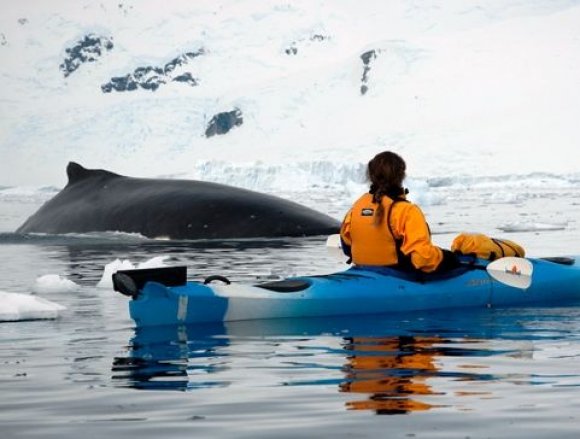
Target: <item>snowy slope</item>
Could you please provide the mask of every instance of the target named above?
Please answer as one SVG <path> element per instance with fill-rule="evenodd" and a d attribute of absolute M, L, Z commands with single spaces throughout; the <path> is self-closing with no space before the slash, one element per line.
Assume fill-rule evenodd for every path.
<path fill-rule="evenodd" d="M 204 1 L 55 1 L 25 0 L 11 5 L 0 18 L 0 186 L 65 184 L 64 167 L 69 160 L 134 176 L 178 175 L 223 180 L 229 171 L 254 188 L 268 190 L 273 175 L 288 176 L 279 184 L 305 186 L 314 184 L 360 182 L 362 164 L 381 149 L 396 149 L 407 159 L 411 175 L 421 177 L 516 175 L 538 172 L 579 175 L 580 168 L 578 116 L 580 112 L 580 2 L 559 0 L 415 1 Z M 205 133 L 214 115 L 238 110 L 244 122 L 224 134 L 206 137 Z M 88 51 L 71 73 L 60 67 L 88 35 L 102 40 Z M 115 77 L 135 90 L 103 92 Z M 155 91 L 142 86 L 155 83 Z"/>

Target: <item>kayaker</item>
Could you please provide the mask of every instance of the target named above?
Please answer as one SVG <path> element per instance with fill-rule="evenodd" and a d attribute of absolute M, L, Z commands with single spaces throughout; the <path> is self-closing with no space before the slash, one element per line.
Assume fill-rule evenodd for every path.
<path fill-rule="evenodd" d="M 430 229 L 420 208 L 406 199 L 407 190 L 402 187 L 406 174 L 406 165 L 404 160 L 394 152 L 386 151 L 378 154 L 368 163 L 367 176 L 371 184 L 369 192 L 362 195 L 347 213 L 341 227 L 341 238 L 343 251 L 356 265 L 371 266 L 387 266 L 407 271 L 418 271 L 426 273 L 443 272 L 459 266 L 457 258 L 452 252 L 439 248 L 432 243 Z"/>

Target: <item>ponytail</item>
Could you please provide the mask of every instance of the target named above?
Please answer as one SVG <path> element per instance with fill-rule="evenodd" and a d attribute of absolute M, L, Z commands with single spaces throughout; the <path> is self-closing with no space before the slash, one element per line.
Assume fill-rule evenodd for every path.
<path fill-rule="evenodd" d="M 406 165 L 403 159 L 395 153 L 389 151 L 385 151 L 376 155 L 368 164 L 367 171 L 367 177 L 371 183 L 370 192 L 373 196 L 373 203 L 378 204 L 374 220 L 375 226 L 379 226 L 384 220 L 384 208 L 382 204 L 383 195 L 395 199 L 406 192 L 402 187 L 402 183 L 405 177 Z"/>
<path fill-rule="evenodd" d="M 376 192 L 372 193 L 373 197 L 372 201 L 378 205 L 376 211 L 376 213 L 374 217 L 374 225 L 376 226 L 380 226 L 384 219 L 384 207 L 382 203 L 383 194 L 379 191 L 374 191 Z"/>

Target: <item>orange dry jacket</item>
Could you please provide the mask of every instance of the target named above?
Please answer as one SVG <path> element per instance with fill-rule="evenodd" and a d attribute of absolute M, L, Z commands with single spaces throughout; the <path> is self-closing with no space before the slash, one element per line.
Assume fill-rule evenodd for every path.
<path fill-rule="evenodd" d="M 399 264 L 395 239 L 403 240 L 400 249 L 403 254 L 408 257 L 415 268 L 427 272 L 432 272 L 438 267 L 443 258 L 442 250 L 436 246 L 432 244 L 430 230 L 423 214 L 419 207 L 409 202 L 395 202 L 387 196 L 381 197 L 384 210 L 384 222 L 378 226 L 374 224 L 377 206 L 372 199 L 372 195 L 368 193 L 360 197 L 346 215 L 341 228 L 341 237 L 345 244 L 351 247 L 352 260 L 354 264 L 361 265 L 391 266 Z M 387 223 L 389 219 L 393 234 L 392 235 Z M 392 209 L 389 217 L 389 210 L 394 202 Z"/>

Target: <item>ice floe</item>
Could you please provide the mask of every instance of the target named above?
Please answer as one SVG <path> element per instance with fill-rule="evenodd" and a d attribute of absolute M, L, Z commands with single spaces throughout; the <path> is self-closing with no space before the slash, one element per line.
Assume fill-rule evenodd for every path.
<path fill-rule="evenodd" d="M 64 306 L 58 304 L 37 296 L 18 293 L 13 293 L 0 291 L 0 322 L 28 320 L 55 319 L 59 317 L 62 311 L 66 309 Z"/>
<path fill-rule="evenodd" d="M 113 274 L 120 270 L 128 270 L 137 269 L 154 268 L 166 266 L 164 261 L 170 257 L 168 256 L 158 256 L 138 264 L 134 264 L 129 260 L 116 259 L 105 266 L 101 280 L 97 284 L 97 288 L 106 288 L 113 289 L 112 276 Z"/>
<path fill-rule="evenodd" d="M 62 276 L 54 274 L 47 274 L 49 275 L 44 275 L 37 278 L 33 286 L 32 291 L 35 293 L 41 293 L 74 292 L 78 291 L 80 288 L 80 286 L 74 282 Z"/>
<path fill-rule="evenodd" d="M 531 232 L 548 231 L 552 231 L 565 230 L 569 224 L 565 223 L 555 223 L 533 222 L 511 222 L 498 226 L 498 229 L 507 232 Z"/>

